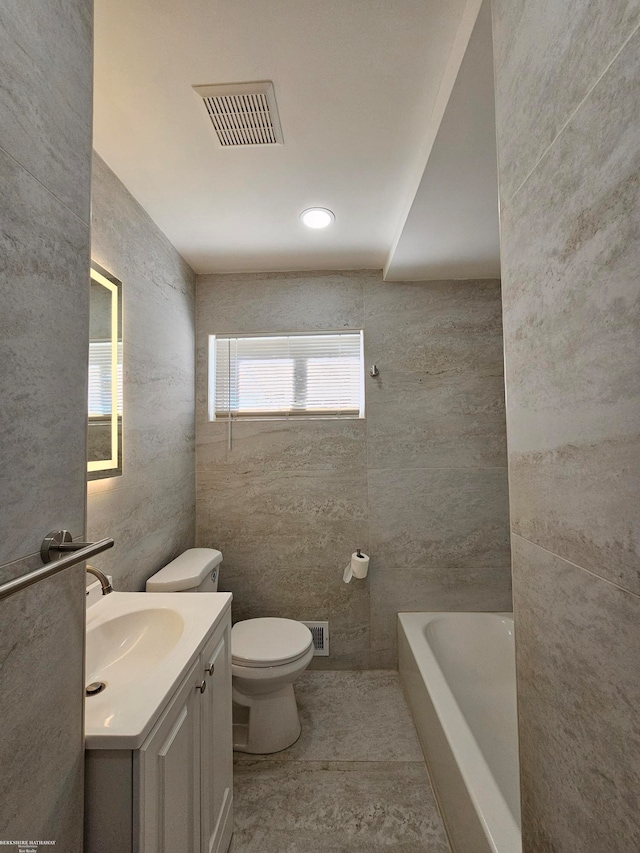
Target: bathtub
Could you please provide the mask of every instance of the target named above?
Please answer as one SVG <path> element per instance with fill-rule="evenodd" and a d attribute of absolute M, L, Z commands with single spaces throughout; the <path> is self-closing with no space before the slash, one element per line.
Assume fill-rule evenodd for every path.
<path fill-rule="evenodd" d="M 398 617 L 399 669 L 418 732 L 431 778 L 454 853 L 521 853 L 518 752 L 513 618 L 509 613 L 400 613 Z"/>

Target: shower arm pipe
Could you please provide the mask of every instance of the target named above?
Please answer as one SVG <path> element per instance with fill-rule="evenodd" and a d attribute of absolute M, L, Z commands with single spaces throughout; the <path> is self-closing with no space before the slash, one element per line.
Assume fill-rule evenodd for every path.
<path fill-rule="evenodd" d="M 92 557 L 112 547 L 114 543 L 113 538 L 106 538 L 94 543 L 71 542 L 71 534 L 67 531 L 52 531 L 42 543 L 41 556 L 45 565 L 17 578 L 15 578 L 0 585 L 0 601 L 14 594 Z M 52 560 L 50 551 L 72 551 L 65 556 Z"/>

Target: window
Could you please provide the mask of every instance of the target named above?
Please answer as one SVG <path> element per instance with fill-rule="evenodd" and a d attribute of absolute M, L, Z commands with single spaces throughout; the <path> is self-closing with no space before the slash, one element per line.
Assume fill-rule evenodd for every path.
<path fill-rule="evenodd" d="M 364 417 L 362 331 L 357 332 L 276 334 L 259 336 L 210 336 L 209 351 L 209 420 L 221 417 L 261 418 L 266 417 Z"/>

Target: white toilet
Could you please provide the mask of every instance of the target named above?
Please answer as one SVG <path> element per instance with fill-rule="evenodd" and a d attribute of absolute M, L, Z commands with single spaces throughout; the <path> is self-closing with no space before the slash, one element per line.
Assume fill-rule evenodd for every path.
<path fill-rule="evenodd" d="M 308 666 L 313 656 L 313 642 L 311 633 L 305 625 L 294 620 L 279 618 L 258 618 L 238 622 L 233 626 L 231 635 L 234 736 L 234 750 L 256 754 L 266 754 L 281 751 L 297 741 L 301 729 L 293 686 L 293 682 Z M 222 553 L 214 549 L 194 548 L 186 551 L 150 578 L 146 585 L 146 592 L 216 592 L 218 587 L 218 567 L 222 561 Z"/>

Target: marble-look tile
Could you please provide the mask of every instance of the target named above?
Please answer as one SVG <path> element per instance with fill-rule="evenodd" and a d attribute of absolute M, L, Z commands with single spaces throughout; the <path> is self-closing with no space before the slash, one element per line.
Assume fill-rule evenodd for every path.
<path fill-rule="evenodd" d="M 450 853 L 423 762 L 298 762 L 264 761 L 241 761 L 234 767 L 234 808 L 235 828 L 230 853 L 336 853 L 347 850 L 351 853 Z"/>
<path fill-rule="evenodd" d="M 234 621 L 259 617 L 279 617 L 310 621 L 315 620 L 328 620 L 330 633 L 330 656 L 313 658 L 313 668 L 368 668 L 369 644 L 369 587 L 366 581 L 345 584 L 342 579 L 343 566 L 335 564 L 318 567 L 303 567 L 263 566 L 259 547 L 255 546 L 253 561 L 239 569 L 233 568 L 233 555 L 227 560 L 227 552 L 223 550 L 225 558 L 220 571 L 220 590 L 233 592 L 232 616 Z"/>
<path fill-rule="evenodd" d="M 195 384 L 195 404 L 196 422 L 199 427 L 206 428 L 209 424 L 208 404 L 209 364 L 209 334 L 196 329 L 195 344 L 195 363 L 196 367 Z"/>
<path fill-rule="evenodd" d="M 135 299 L 146 299 L 148 303 L 159 303 L 160 307 L 170 308 L 181 303 L 178 295 L 188 300 L 191 306 L 195 306 L 195 274 L 170 241 L 99 155 L 94 150 L 92 176 L 92 222 L 94 229 L 92 249 L 98 255 L 95 259 L 106 266 L 112 263 L 115 276 L 124 269 L 133 270 L 147 279 L 145 290 L 135 295 Z"/>
<path fill-rule="evenodd" d="M 128 409 L 125 413 L 128 427 L 140 429 L 155 425 L 168 424 L 175 415 L 179 418 L 190 416 L 192 427 L 190 431 L 194 432 L 193 408 L 194 404 L 193 379 L 193 363 L 172 362 L 161 357 L 155 349 L 143 340 L 138 343 L 129 345 L 123 355 L 123 401 Z"/>
<path fill-rule="evenodd" d="M 366 471 L 366 421 L 353 420 L 246 422 L 233 425 L 233 450 L 227 451 L 227 424 L 207 422 L 207 337 L 209 333 L 359 328 L 363 325 L 363 283 L 380 276 L 379 272 L 297 273 L 198 277 L 197 294 L 197 545 L 220 547 L 225 557 L 220 585 L 234 592 L 234 619 L 273 615 L 299 619 L 329 619 L 331 630 L 331 657 L 314 659 L 312 667 L 369 667 L 368 586 L 342 583 L 342 571 L 355 547 L 367 548 Z"/>
<path fill-rule="evenodd" d="M 88 509 L 87 534 L 91 541 L 109 536 L 115 539 L 115 547 L 92 559 L 93 565 L 113 575 L 114 589 L 122 591 L 142 591 L 148 577 L 182 552 L 194 545 L 194 526 L 195 510 L 193 475 L 189 474 L 180 480 L 171 478 L 154 480 L 147 484 L 136 483 L 115 488 L 93 487 Z"/>
<path fill-rule="evenodd" d="M 0 88 L 0 147 L 15 159 L 85 224 L 89 224 L 89 197 L 92 126 L 92 49 L 93 6 L 85 0 L 73 0 L 63 3 L 44 3 L 39 0 L 9 0 L 4 5 L 0 26 L 0 66 L 2 81 Z"/>
<path fill-rule="evenodd" d="M 367 626 L 361 635 L 356 634 L 356 631 L 348 630 L 338 633 L 336 642 L 332 647 L 331 655 L 327 657 L 321 656 L 315 656 L 309 666 L 309 671 L 317 672 L 328 671 L 361 671 L 370 669 L 369 631 Z M 359 636 L 366 637 L 366 643 L 362 642 L 363 650 L 358 652 L 359 640 Z M 357 636 L 358 642 L 354 642 L 353 635 Z"/>
<path fill-rule="evenodd" d="M 302 729 L 301 736 L 295 744 L 277 755 L 277 759 L 291 761 L 329 761 L 422 762 L 422 753 L 397 672 L 311 672 L 307 671 L 294 683 Z M 236 761 L 258 758 L 237 752 Z"/>
<path fill-rule="evenodd" d="M 195 471 L 195 443 L 193 365 L 166 361 L 158 357 L 153 347 L 130 345 L 124 348 L 123 387 L 123 447 L 124 453 L 123 482 L 131 486 L 134 482 L 145 483 L 152 479 L 182 476 Z"/>
<path fill-rule="evenodd" d="M 39 550 L 38 552 L 0 565 L 0 584 L 31 572 L 42 567 L 42 562 Z"/>
<path fill-rule="evenodd" d="M 265 470 L 364 469 L 366 461 L 366 421 L 362 419 L 313 420 L 237 421 L 232 425 L 232 449 L 228 449 L 228 424 L 223 421 L 199 424 L 197 432 L 197 469 L 211 471 L 215 469 L 247 473 L 260 472 Z"/>
<path fill-rule="evenodd" d="M 65 528 L 80 538 L 84 525 L 84 494 L 86 471 L 86 389 L 87 385 L 89 228 L 9 156 L 0 150 L 0 182 L 4 199 L 0 208 L 0 255 L 3 259 L 0 277 L 4 308 L 0 315 L 0 361 L 5 367 L 1 380 L 0 432 L 5 450 L 0 468 L 0 493 L 2 497 L 2 539 L 0 563 L 8 562 L 38 551 L 43 537 L 50 529 Z"/>
<path fill-rule="evenodd" d="M 479 468 L 506 467 L 506 433 L 504 403 L 504 382 L 501 376 L 452 379 L 408 374 L 396 368 L 384 372 L 378 381 L 367 385 L 367 453 L 369 466 L 377 468 L 472 467 Z"/>
<path fill-rule="evenodd" d="M 388 646 L 380 649 L 376 648 L 371 648 L 369 659 L 369 664 L 372 669 L 379 670 L 397 670 L 399 665 L 398 660 L 397 635 Z"/>
<path fill-rule="evenodd" d="M 82 820 L 78 819 L 83 803 L 83 742 L 84 681 L 83 660 L 84 636 L 84 569 L 75 567 L 16 594 L 2 602 L 2 624 L 0 632 L 0 670 L 2 681 L 0 693 L 0 768 L 0 838 L 55 840 L 57 849 L 77 853 L 82 850 Z"/>
<path fill-rule="evenodd" d="M 368 470 L 368 482 L 371 555 L 375 565 L 412 567 L 469 568 L 509 566 L 507 469 L 405 469 L 401 470 Z"/>
<path fill-rule="evenodd" d="M 524 845 L 526 850 L 547 851 L 571 850 L 622 853 L 640 849 L 640 825 L 637 796 L 640 785 L 640 727 L 637 716 L 640 705 L 640 679 L 637 668 L 640 657 L 640 598 L 517 536 L 513 536 L 517 664 Z"/>
<path fill-rule="evenodd" d="M 494 56 L 496 79 L 496 111 L 501 202 L 508 204 L 536 163 L 609 65 L 627 39 L 640 22 L 640 4 L 635 0 L 569 0 L 559 3 L 554 0 L 532 3 L 521 0 L 493 0 Z"/>
<path fill-rule="evenodd" d="M 379 272 L 350 273 L 300 273 L 198 277 L 196 357 L 197 445 L 197 545 L 219 547 L 225 556 L 221 584 L 234 592 L 234 618 L 281 614 L 297 619 L 329 618 L 331 629 L 331 657 L 313 659 L 313 669 L 369 667 L 369 582 L 345 587 L 340 578 L 349 555 L 358 546 L 391 565 L 471 566 L 508 565 L 508 551 L 500 285 L 498 281 L 383 283 Z M 227 450 L 227 424 L 207 422 L 207 336 L 211 333 L 364 326 L 366 359 L 381 364 L 380 381 L 366 380 L 366 421 L 248 422 L 234 424 L 232 451 Z M 379 471 L 419 466 L 441 469 L 434 471 Z"/>
<path fill-rule="evenodd" d="M 123 444 L 125 455 L 123 477 L 126 484 L 131 485 L 135 482 L 147 486 L 151 480 L 172 478 L 179 479 L 188 474 L 195 482 L 194 434 L 193 414 L 176 416 L 159 424 L 150 422 L 148 426 L 139 428 L 125 427 L 126 439 Z M 114 489 L 120 486 L 116 478 L 112 481 Z"/>
<path fill-rule="evenodd" d="M 640 436 L 627 436 L 586 443 L 569 444 L 553 449 L 513 454 L 510 467 L 512 526 L 513 531 L 579 565 L 636 593 L 640 594 L 640 521 L 637 516 L 637 509 L 640 504 Z"/>
<path fill-rule="evenodd" d="M 85 504 L 90 168 L 92 80 L 92 5 L 84 0 L 7 0 L 0 15 L 0 290 L 3 299 L 0 314 L 0 444 L 0 564 L 14 560 L 0 575 L 23 576 L 41 560 L 19 559 L 38 551 L 43 537 L 52 528 L 69 528 L 76 537 L 83 537 Z M 80 565 L 2 600 L 0 626 L 0 839 L 46 839 L 68 853 L 81 853 L 83 793 L 84 569 Z"/>
<path fill-rule="evenodd" d="M 98 155 L 93 156 L 92 257 L 123 281 L 124 359 L 123 476 L 88 485 L 88 529 L 98 535 L 112 535 L 117 546 L 96 560 L 96 565 L 113 573 L 115 589 L 141 590 L 147 577 L 194 543 L 195 511 L 194 335 L 195 319 L 195 275 L 160 230 Z"/>
<path fill-rule="evenodd" d="M 367 551 L 366 477 L 364 470 L 316 470 L 282 471 L 270 470 L 243 474 L 224 471 L 198 472 L 197 491 L 198 516 L 197 539 L 199 547 L 220 547 L 233 569 L 246 568 L 268 570 L 279 567 L 286 568 L 325 566 L 339 571 L 347 562 L 357 546 Z"/>
<path fill-rule="evenodd" d="M 294 331 L 362 329 L 364 321 L 363 286 L 380 278 L 380 271 L 350 271 L 346 272 L 294 272 L 197 276 L 197 331 L 204 334 L 229 334 Z"/>
<path fill-rule="evenodd" d="M 125 350 L 134 345 L 151 351 L 157 360 L 169 365 L 179 365 L 191 374 L 190 391 L 194 395 L 195 347 L 194 322 L 194 308 L 190 300 L 180 291 L 176 292 L 167 287 L 165 291 L 165 298 L 171 303 L 163 306 L 148 293 L 149 281 L 145 276 L 125 274 L 123 285 L 123 303 L 125 307 L 123 322 L 123 341 Z"/>
<path fill-rule="evenodd" d="M 374 568 L 370 573 L 370 601 L 371 667 L 397 668 L 397 616 L 398 612 L 444 611 L 503 612 L 512 610 L 511 585 L 511 571 L 507 565 L 495 568 Z"/>
<path fill-rule="evenodd" d="M 503 366 L 500 282 L 491 280 L 394 283 L 370 282 L 365 289 L 366 312 L 364 342 L 366 364 L 377 363 L 382 381 L 394 370 L 409 375 L 415 374 L 424 381 L 436 378 L 444 382 L 454 377 L 503 376 Z M 367 393 L 371 396 L 373 382 L 367 378 Z"/>
<path fill-rule="evenodd" d="M 638 192 L 640 116 L 640 34 L 638 30 L 502 216 L 509 445 L 511 460 L 512 522 L 514 531 L 546 548 L 636 592 L 640 592 L 640 522 L 636 508 L 640 497 L 640 348 L 637 341 L 640 324 L 640 196 Z"/>
<path fill-rule="evenodd" d="M 92 213 L 92 258 L 123 281 L 123 333 L 125 348 L 133 344 L 154 354 L 154 358 L 194 371 L 195 275 L 157 226 L 98 155 L 94 153 Z"/>

